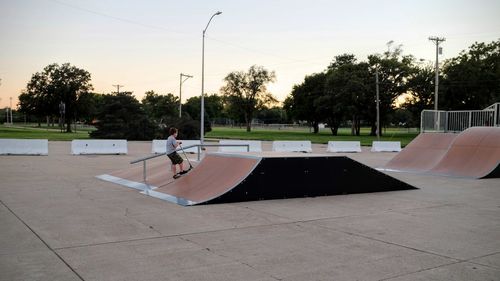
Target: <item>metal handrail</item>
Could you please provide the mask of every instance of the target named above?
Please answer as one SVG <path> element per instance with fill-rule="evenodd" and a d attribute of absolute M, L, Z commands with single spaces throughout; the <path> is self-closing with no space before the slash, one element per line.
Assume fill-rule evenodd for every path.
<path fill-rule="evenodd" d="M 246 147 L 248 153 L 250 150 L 250 145 L 248 144 L 195 144 L 184 147 L 176 148 L 175 152 L 180 151 L 182 150 L 191 148 L 196 147 L 198 148 L 198 161 L 200 161 L 200 156 L 202 147 Z M 134 160 L 129 163 L 131 164 L 135 164 L 139 162 L 143 162 L 143 179 L 144 183 L 147 187 L 147 188 L 146 192 L 151 189 L 148 183 L 147 182 L 146 165 L 146 161 L 151 159 L 165 155 L 167 154 L 165 153 L 161 153 L 163 154 L 152 155 Z"/>

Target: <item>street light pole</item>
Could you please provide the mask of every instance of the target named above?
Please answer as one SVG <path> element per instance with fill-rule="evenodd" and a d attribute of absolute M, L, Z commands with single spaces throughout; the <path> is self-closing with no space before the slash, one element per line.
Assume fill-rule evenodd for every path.
<path fill-rule="evenodd" d="M 182 116 L 182 85 L 187 79 L 192 78 L 193 78 L 193 76 L 180 73 L 180 82 L 179 99 L 179 118 L 183 117 Z M 182 80 L 184 76 L 185 77 L 187 78 L 184 80 Z"/>
<path fill-rule="evenodd" d="M 202 44 L 202 75 L 201 96 L 201 100 L 200 125 L 200 140 L 201 144 L 204 144 L 204 48 L 205 34 L 212 19 L 216 16 L 222 14 L 222 12 L 218 11 L 212 15 L 205 28 L 203 31 Z"/>
<path fill-rule="evenodd" d="M 379 107 L 380 103 L 379 94 L 379 79 L 378 66 L 377 64 L 376 71 L 376 111 L 377 117 L 376 115 L 377 121 L 377 138 L 379 141 L 380 137 L 380 111 Z"/>

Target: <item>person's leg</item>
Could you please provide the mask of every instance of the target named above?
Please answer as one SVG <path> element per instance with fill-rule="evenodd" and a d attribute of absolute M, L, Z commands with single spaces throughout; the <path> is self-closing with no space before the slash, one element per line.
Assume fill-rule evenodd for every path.
<path fill-rule="evenodd" d="M 174 152 L 173 154 L 169 154 L 168 157 L 170 158 L 171 162 L 172 163 L 171 168 L 173 175 L 174 179 L 175 179 L 181 176 L 177 173 L 176 168 L 177 164 L 179 164 L 179 158 L 178 154 Z"/>
<path fill-rule="evenodd" d="M 183 161 L 182 157 L 181 157 L 176 153 L 174 153 L 171 157 L 174 168 L 174 177 L 177 176 L 179 176 L 186 173 L 188 171 L 185 171 L 183 165 Z M 178 164 L 179 166 L 179 174 L 175 173 L 175 169 Z"/>

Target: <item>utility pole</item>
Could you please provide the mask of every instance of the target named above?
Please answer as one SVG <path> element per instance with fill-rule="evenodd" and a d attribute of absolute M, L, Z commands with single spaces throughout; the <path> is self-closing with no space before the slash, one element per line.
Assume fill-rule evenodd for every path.
<path fill-rule="evenodd" d="M 120 85 L 118 84 L 116 85 L 112 85 L 112 86 L 117 88 L 117 94 L 121 93 L 120 92 L 119 89 L 120 91 L 120 87 L 124 87 L 124 85 Z"/>
<path fill-rule="evenodd" d="M 377 64 L 376 71 L 376 103 L 377 125 L 377 138 L 379 141 L 380 137 L 380 113 L 379 106 L 380 102 L 379 95 L 379 79 L 378 66 Z"/>
<path fill-rule="evenodd" d="M 10 97 L 10 122 L 11 126 L 13 124 L 12 109 L 12 97 Z"/>
<path fill-rule="evenodd" d="M 180 82 L 179 99 L 179 118 L 181 118 L 182 114 L 182 85 L 187 79 L 192 78 L 193 78 L 193 76 L 181 73 L 180 74 Z M 183 77 L 185 77 L 187 78 L 183 80 Z"/>
<path fill-rule="evenodd" d="M 429 37 L 429 40 L 434 42 L 436 46 L 436 54 L 435 73 L 435 93 L 434 110 L 437 111 L 438 109 L 438 96 L 439 76 L 439 56 L 442 52 L 442 48 L 439 47 L 440 42 L 444 42 L 446 39 L 443 37 Z"/>

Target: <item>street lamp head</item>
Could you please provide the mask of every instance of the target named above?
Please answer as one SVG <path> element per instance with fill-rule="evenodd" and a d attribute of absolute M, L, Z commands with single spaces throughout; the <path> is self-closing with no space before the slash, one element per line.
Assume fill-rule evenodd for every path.
<path fill-rule="evenodd" d="M 207 30 L 210 23 L 215 16 L 222 14 L 222 13 L 223 12 L 219 11 L 217 12 L 211 16 L 209 21 L 208 22 L 204 30 L 203 31 L 203 37 L 204 37 L 206 30 Z"/>

